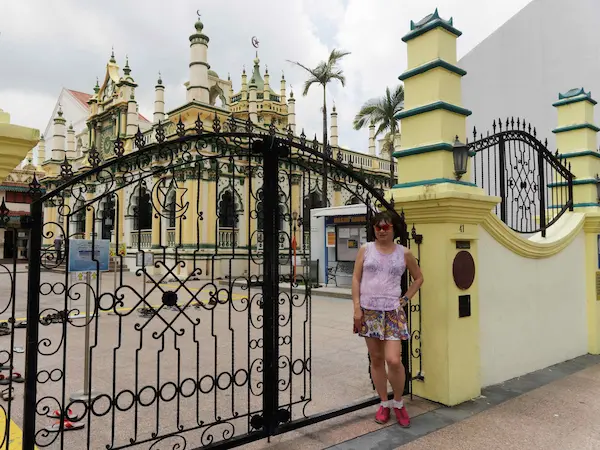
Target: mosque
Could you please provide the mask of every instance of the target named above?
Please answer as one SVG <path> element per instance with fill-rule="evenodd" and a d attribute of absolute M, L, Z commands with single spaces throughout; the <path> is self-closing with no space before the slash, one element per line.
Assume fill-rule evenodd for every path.
<path fill-rule="evenodd" d="M 296 135 L 302 133 L 302 127 L 296 121 L 294 92 L 288 89 L 283 74 L 276 87 L 267 70 L 261 70 L 260 59 L 256 53 L 251 73 L 242 72 L 240 89 L 236 92 L 231 78 L 223 79 L 210 67 L 208 54 L 210 40 L 199 18 L 190 37 L 189 81 L 185 82 L 186 102 L 170 111 L 165 111 L 165 86 L 159 74 L 155 87 L 153 118 L 147 118 L 140 114 L 136 94 L 137 85 L 128 59 L 121 70 L 113 53 L 108 61 L 105 74 L 96 84 L 91 94 L 63 88 L 37 149 L 38 163 L 34 169 L 43 189 L 49 191 L 61 185 L 61 168 L 67 163 L 75 176 L 92 168 L 91 158 L 99 158 L 101 164 L 115 157 L 115 140 L 121 139 L 125 154 L 135 151 L 135 136 L 140 130 L 146 144 L 156 142 L 156 130 L 159 125 L 164 129 L 166 140 L 177 138 L 177 124 L 181 119 L 187 128 L 193 128 L 195 119 L 201 116 L 205 128 L 210 128 L 215 116 L 223 123 L 232 116 L 243 122 L 250 120 L 258 130 L 266 131 L 271 125 L 284 136 L 290 131 Z M 204 237 L 191 235 L 191 227 L 172 217 L 158 225 L 152 211 L 151 183 L 144 190 L 130 185 L 125 189 L 118 230 L 114 230 L 113 216 L 106 213 L 106 200 L 92 214 L 83 211 L 71 218 L 67 232 L 71 238 L 89 238 L 93 235 L 115 242 L 116 231 L 124 247 L 121 252 L 131 256 L 132 265 L 138 249 L 150 250 L 167 247 L 193 248 L 202 239 L 202 246 L 209 248 L 248 248 L 248 233 L 235 225 L 245 221 L 231 217 L 233 211 L 243 214 L 247 193 L 242 175 L 235 174 L 233 183 L 224 175 L 216 186 L 210 176 L 197 180 L 200 186 L 187 190 L 188 202 L 204 213 Z M 389 156 L 378 151 L 372 126 L 367 151 L 354 151 L 338 146 L 337 112 L 333 107 L 330 117 L 329 143 L 334 158 L 361 171 L 374 187 L 383 191 L 389 187 Z M 322 191 L 315 176 L 310 186 L 301 193 L 296 208 L 304 208 L 303 215 L 308 217 L 311 206 L 320 202 Z M 329 182 L 327 196 L 328 206 L 351 205 L 359 201 L 348 192 Z M 57 219 L 56 207 L 43 205 L 49 221 Z M 49 239 L 43 245 L 51 246 Z"/>

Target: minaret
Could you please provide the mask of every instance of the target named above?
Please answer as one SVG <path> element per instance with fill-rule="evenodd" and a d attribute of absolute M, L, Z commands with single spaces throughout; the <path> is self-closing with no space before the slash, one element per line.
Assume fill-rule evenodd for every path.
<path fill-rule="evenodd" d="M 165 88 L 162 82 L 161 76 L 159 72 L 159 76 L 155 90 L 154 114 L 153 119 L 154 123 L 157 123 L 165 119 L 165 113 L 164 94 Z"/>
<path fill-rule="evenodd" d="M 234 94 L 233 86 L 232 86 L 230 74 L 228 74 L 228 80 L 230 83 L 229 88 L 229 92 L 228 105 L 231 105 Z"/>
<path fill-rule="evenodd" d="M 134 136 L 137 132 L 138 126 L 138 122 L 137 103 L 135 99 L 134 93 L 132 92 L 129 99 L 127 109 L 127 121 L 126 136 Z"/>
<path fill-rule="evenodd" d="M 65 153 L 66 133 L 66 121 L 63 117 L 62 107 L 59 104 L 59 108 L 57 112 L 57 115 L 54 119 L 54 131 L 52 141 L 52 160 L 64 160 Z"/>
<path fill-rule="evenodd" d="M 68 127 L 67 134 L 67 157 L 68 159 L 72 159 L 76 158 L 75 147 L 75 131 L 73 128 L 72 122 Z"/>
<path fill-rule="evenodd" d="M 290 97 L 288 101 L 288 124 L 291 129 L 294 134 L 296 129 L 295 114 L 295 100 L 293 92 L 291 89 L 290 93 Z"/>
<path fill-rule="evenodd" d="M 209 95 L 208 72 L 210 67 L 207 60 L 207 54 L 209 38 L 202 32 L 204 27 L 199 17 L 195 25 L 196 32 L 189 37 L 190 45 L 189 83 L 187 87 L 187 101 L 190 102 L 195 100 L 207 104 L 209 103 Z"/>
<path fill-rule="evenodd" d="M 46 152 L 46 148 L 44 135 L 42 134 L 40 137 L 40 139 L 38 147 L 38 165 L 42 162 L 46 161 L 47 157 Z"/>
<path fill-rule="evenodd" d="M 270 77 L 267 66 L 266 68 L 264 78 L 264 87 L 263 91 L 264 97 L 264 101 L 269 101 L 270 99 L 270 84 L 269 86 Z"/>
<path fill-rule="evenodd" d="M 28 165 L 29 164 L 33 165 L 35 167 L 34 161 L 33 148 L 27 153 L 25 160 L 24 161 L 24 166 Z"/>
<path fill-rule="evenodd" d="M 337 147 L 338 145 L 338 135 L 337 114 L 335 105 L 334 103 L 331 115 L 331 120 L 330 139 L 330 143 L 331 147 Z"/>
<path fill-rule="evenodd" d="M 88 100 L 88 104 L 90 105 L 88 117 L 94 116 L 94 115 L 98 114 L 98 94 L 100 89 L 99 84 L 98 78 L 97 78 L 95 87 L 94 88 L 94 93 L 90 99 Z"/>
<path fill-rule="evenodd" d="M 246 72 L 244 66 L 242 74 L 241 89 L 242 96 L 241 100 L 247 100 L 248 91 L 247 78 Z"/>
<path fill-rule="evenodd" d="M 249 116 L 250 120 L 254 123 L 258 123 L 257 110 L 257 86 L 254 78 L 252 78 L 250 82 L 249 89 Z"/>
<path fill-rule="evenodd" d="M 375 125 L 372 121 L 369 127 L 369 155 L 374 156 L 376 156 L 375 132 Z"/>
<path fill-rule="evenodd" d="M 286 102 L 286 83 L 285 78 L 283 73 L 282 71 L 282 76 L 280 86 L 280 100 L 281 104 L 285 104 Z"/>

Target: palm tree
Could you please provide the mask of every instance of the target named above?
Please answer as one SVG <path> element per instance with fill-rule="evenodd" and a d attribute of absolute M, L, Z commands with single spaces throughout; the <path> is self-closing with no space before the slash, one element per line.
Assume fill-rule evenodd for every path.
<path fill-rule="evenodd" d="M 354 128 L 358 130 L 372 123 L 378 127 L 375 133 L 375 137 L 384 132 L 387 132 L 385 145 L 389 148 L 390 154 L 390 182 L 392 187 L 395 183 L 394 174 L 394 140 L 399 131 L 398 120 L 394 117 L 404 108 L 404 89 L 402 83 L 391 92 L 389 87 L 386 87 L 386 92 L 384 96 L 367 101 L 361 108 L 354 120 Z"/>
<path fill-rule="evenodd" d="M 307 95 L 312 85 L 317 84 L 323 86 L 323 106 L 322 110 L 323 116 L 323 154 L 327 156 L 327 109 L 326 88 L 327 84 L 334 80 L 338 80 L 344 87 L 346 80 L 343 72 L 337 65 L 343 57 L 351 53 L 346 51 L 333 49 L 327 61 L 322 61 L 313 69 L 310 68 L 298 62 L 287 60 L 291 63 L 294 64 L 308 72 L 309 76 L 304 85 L 303 96 Z M 321 207 L 327 207 L 327 166 L 325 158 L 323 160 L 323 176 L 322 187 L 323 193 L 321 201 Z"/>

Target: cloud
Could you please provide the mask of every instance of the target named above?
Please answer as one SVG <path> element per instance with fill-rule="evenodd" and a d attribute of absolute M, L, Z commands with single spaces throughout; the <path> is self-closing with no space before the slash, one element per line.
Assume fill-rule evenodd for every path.
<path fill-rule="evenodd" d="M 322 133 L 322 91 L 315 85 L 306 98 L 301 95 L 305 73 L 285 60 L 297 60 L 311 67 L 327 57 L 332 48 L 341 48 L 353 52 L 341 63 L 348 81 L 344 89 L 337 82 L 328 87 L 329 111 L 334 100 L 337 106 L 340 144 L 358 151 L 367 151 L 368 130 L 352 130 L 353 117 L 365 100 L 382 95 L 386 86 L 395 86 L 406 65 L 406 48 L 401 38 L 409 29 L 410 20 L 419 20 L 437 7 L 444 18 L 454 16 L 456 26 L 465 33 L 459 40 L 459 54 L 464 54 L 525 5 L 530 0 L 506 0 L 500 3 L 490 0 L 422 0 L 418 2 L 403 2 L 384 0 L 286 0 L 284 8 L 278 0 L 257 0 L 250 2 L 235 0 L 200 3 L 204 31 L 210 38 L 208 56 L 211 67 L 224 79 L 230 72 L 235 91 L 240 90 L 242 66 L 251 72 L 255 51 L 250 41 L 255 34 L 260 42 L 259 53 L 262 71 L 268 65 L 273 88 L 278 91 L 281 72 L 285 72 L 288 88 L 293 87 L 296 98 L 297 124 L 311 138 Z M 0 51 L 3 59 L 0 74 L 0 107 L 12 113 L 15 121 L 44 130 L 62 87 L 91 93 L 97 77 L 102 80 L 113 45 L 118 64 L 122 67 L 128 54 L 133 77 L 138 84 L 136 98 L 144 115 L 152 116 L 155 83 L 160 70 L 166 87 L 166 110 L 180 106 L 185 100 L 184 82 L 188 79 L 189 35 L 194 32 L 198 2 L 186 0 L 166 4 L 159 0 L 140 2 L 114 0 L 86 3 L 85 8 L 78 0 L 28 0 L 16 2 L 2 2 L 0 9 Z"/>

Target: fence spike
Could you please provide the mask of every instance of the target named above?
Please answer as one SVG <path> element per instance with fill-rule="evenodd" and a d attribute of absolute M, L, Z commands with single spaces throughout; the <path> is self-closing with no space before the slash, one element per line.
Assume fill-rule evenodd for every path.
<path fill-rule="evenodd" d="M 535 138 L 537 134 L 536 129 L 534 126 L 533 133 L 533 134 Z"/>
<path fill-rule="evenodd" d="M 473 132 L 474 140 L 476 140 L 477 131 L 475 125 L 473 128 Z"/>
<path fill-rule="evenodd" d="M 529 134 L 531 134 L 532 128 L 530 123 L 528 129 Z"/>
<path fill-rule="evenodd" d="M 544 145 L 547 149 L 548 145 L 548 139 L 546 138 L 544 142 Z"/>
<path fill-rule="evenodd" d="M 517 125 L 517 129 L 520 129 L 520 120 L 521 119 L 517 118 L 517 123 L 516 121 Z"/>
<path fill-rule="evenodd" d="M 496 132 L 496 122 L 495 118 L 493 123 L 492 127 L 493 125 L 493 131 L 495 135 Z"/>
<path fill-rule="evenodd" d="M 501 119 L 499 117 L 498 121 L 499 127 L 500 132 L 502 132 L 502 125 L 503 123 Z"/>
<path fill-rule="evenodd" d="M 506 128 L 508 131 L 510 123 L 509 118 L 508 117 L 506 120 Z"/>

